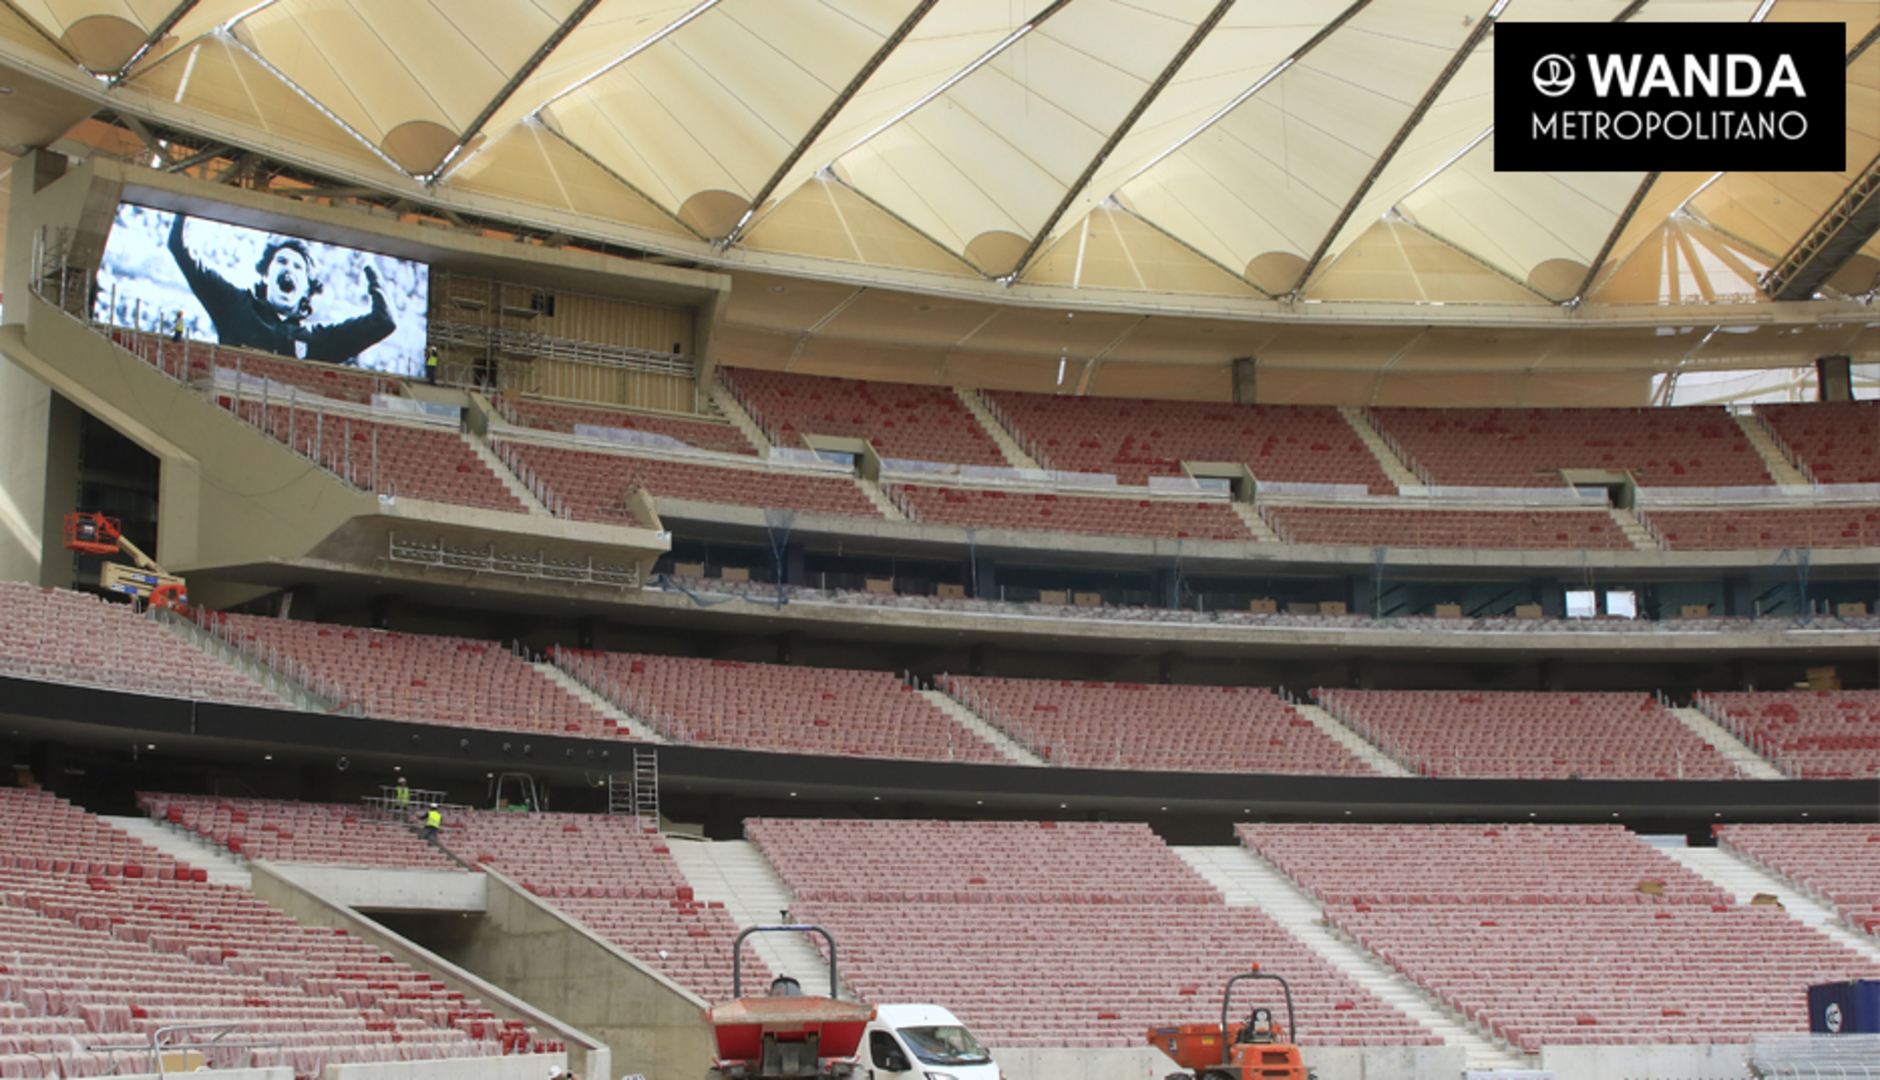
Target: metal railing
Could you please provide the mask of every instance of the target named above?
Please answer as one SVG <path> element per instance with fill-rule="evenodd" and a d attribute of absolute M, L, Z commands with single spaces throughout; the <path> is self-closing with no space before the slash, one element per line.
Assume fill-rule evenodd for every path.
<path fill-rule="evenodd" d="M 932 686 L 961 706 L 998 730 L 1033 756 L 1048 764 L 1054 764 L 1054 748 L 1041 740 L 1033 726 L 1016 720 L 972 686 L 964 684 L 947 673 L 942 673 L 933 681 Z"/>
<path fill-rule="evenodd" d="M 556 518 L 567 520 L 574 516 L 562 497 L 555 493 L 536 471 L 528 465 L 511 441 L 489 434 L 487 441 L 489 446 L 510 472 L 527 488 L 534 498 Z M 632 520 L 623 505 L 620 512 L 624 523 Z"/>
<path fill-rule="evenodd" d="M 388 561 L 416 565 L 514 577 L 547 582 L 604 585 L 626 589 L 638 588 L 641 583 L 639 566 L 632 565 L 597 564 L 591 555 L 584 560 L 551 558 L 540 552 L 524 553 L 501 551 L 492 543 L 484 548 L 456 548 L 444 543 L 400 538 L 395 532 L 388 535 Z"/>
<path fill-rule="evenodd" d="M 979 403 L 1016 445 L 1044 471 L 1056 471 L 1041 446 L 1011 423 L 1002 409 L 983 389 L 971 390 Z"/>

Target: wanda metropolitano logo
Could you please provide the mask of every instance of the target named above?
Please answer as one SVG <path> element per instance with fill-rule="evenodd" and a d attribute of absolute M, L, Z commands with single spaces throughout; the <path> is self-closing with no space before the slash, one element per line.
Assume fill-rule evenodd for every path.
<path fill-rule="evenodd" d="M 1843 24 L 1615 24 L 1499 23 L 1495 28 L 1495 167 L 1497 171 L 1842 171 L 1845 167 L 1846 81 Z"/>

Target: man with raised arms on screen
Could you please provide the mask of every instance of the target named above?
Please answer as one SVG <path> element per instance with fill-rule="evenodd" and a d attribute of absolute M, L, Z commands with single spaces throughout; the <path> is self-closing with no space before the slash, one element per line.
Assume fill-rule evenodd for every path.
<path fill-rule="evenodd" d="M 321 292 L 324 284 L 313 276 L 312 258 L 305 242 L 290 238 L 271 239 L 257 264 L 258 279 L 248 291 L 240 289 L 203 264 L 189 250 L 184 240 L 185 214 L 174 214 L 168 246 L 187 283 L 214 323 L 220 345 L 259 349 L 281 355 L 342 364 L 356 364 L 360 353 L 391 335 L 397 329 L 375 269 L 369 264 L 363 269 L 371 302 L 371 312 L 341 322 L 309 326 L 313 296 Z"/>

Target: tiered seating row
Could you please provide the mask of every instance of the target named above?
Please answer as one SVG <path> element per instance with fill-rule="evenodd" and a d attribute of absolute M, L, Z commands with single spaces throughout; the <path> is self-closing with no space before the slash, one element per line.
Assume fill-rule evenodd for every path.
<path fill-rule="evenodd" d="M 1853 402 L 1757 405 L 1756 410 L 1788 448 L 1807 468 L 1817 482 L 1827 484 L 1880 483 L 1880 401 L 1866 400 Z"/>
<path fill-rule="evenodd" d="M 641 827 L 636 818 L 595 815 L 482 812 L 452 815 L 442 833 L 446 846 L 460 857 L 501 872 L 648 965 L 713 1002 L 731 997 L 731 946 L 739 930 L 719 902 L 700 902 L 656 830 Z M 743 965 L 750 985 L 763 986 L 769 977 L 761 960 L 747 947 Z"/>
<path fill-rule="evenodd" d="M 1733 766 L 1650 695 L 1619 693 L 1550 694 L 1546 693 L 1437 691 L 1361 691 L 1327 689 L 1315 691 L 1320 704 L 1422 775 L 1484 778 L 1729 779 L 1736 775 Z"/>
<path fill-rule="evenodd" d="M 1337 409 L 1329 406 L 1252 405 L 1060 396 L 1011 392 L 991 392 L 986 395 L 1016 435 L 1042 452 L 1055 469 L 1114 474 L 1125 485 L 1142 486 L 1150 476 L 1181 476 L 1181 461 L 1245 463 L 1261 481 L 1365 485 L 1373 494 L 1395 493 L 1395 486 Z"/>
<path fill-rule="evenodd" d="M 1350 506 L 1264 504 L 1263 512 L 1276 531 L 1286 542 L 1410 548 L 1598 550 L 1631 550 L 1633 546 L 1608 513 L 1597 511 L 1532 511 L 1406 510 Z"/>
<path fill-rule="evenodd" d="M 538 476 L 575 518 L 613 524 L 631 524 L 635 521 L 625 506 L 629 493 L 643 487 L 657 497 L 878 519 L 881 513 L 851 478 L 770 470 L 727 468 L 655 458 L 582 451 L 513 441 L 504 444 L 526 468 Z"/>
<path fill-rule="evenodd" d="M 939 524 L 1107 535 L 1127 535 L 1235 541 L 1252 541 L 1252 533 L 1228 505 L 1218 502 L 1166 499 L 1134 499 L 975 488 L 958 488 L 898 483 L 886 486 L 890 494 L 905 497 L 916 520 Z"/>
<path fill-rule="evenodd" d="M 870 443 L 882 457 L 1000 467 L 1007 464 L 997 447 L 950 388 L 800 375 L 777 371 L 726 368 L 721 375 L 760 426 L 784 447 L 800 447 L 802 434 L 862 439 Z"/>
<path fill-rule="evenodd" d="M 1372 775 L 1372 770 L 1268 688 L 1209 687 L 950 676 L 942 688 L 988 708 L 988 719 L 1056 764 L 1077 767 L 1312 775 Z"/>
<path fill-rule="evenodd" d="M 1621 828 L 1605 826 L 1325 826 L 1242 825 L 1241 841 L 1327 903 L 1327 920 L 1454 1009 L 1523 1051 L 1537 1053 L 1542 1045 L 1741 1042 L 1744 1015 L 1755 1015 L 1758 1031 L 1806 1031 L 1806 985 L 1880 975 L 1878 965 L 1770 908 L 1740 906 Z"/>
<path fill-rule="evenodd" d="M 458 866 L 416 837 L 412 822 L 385 821 L 358 805 L 312 803 L 258 799 L 140 793 L 137 805 L 153 818 L 196 834 L 239 856 L 272 861 L 448 871 L 458 871 Z"/>
<path fill-rule="evenodd" d="M 542 733 L 610 737 L 618 734 L 612 720 L 574 697 L 527 662 L 495 642 L 298 622 L 287 620 L 216 613 L 208 617 L 212 625 L 238 643 L 250 643 L 262 653 L 288 658 L 310 669 L 322 690 L 345 705 L 359 704 L 368 715 L 397 720 Z"/>
<path fill-rule="evenodd" d="M 1639 516 L 1670 551 L 1736 551 L 1790 548 L 1809 549 L 1880 547 L 1880 506 L 1799 506 L 1790 508 L 1758 508 L 1727 511 L 1673 510 L 1648 510 Z"/>
<path fill-rule="evenodd" d="M 1733 825 L 1716 828 L 1718 844 L 1735 850 L 1829 901 L 1849 924 L 1868 933 L 1880 935 L 1880 826 L 1859 824 L 1812 824 L 1808 825 Z"/>
<path fill-rule="evenodd" d="M 1301 1042 L 1310 1045 L 1419 1045 L 1439 1041 L 1300 943 L 1262 911 L 1223 905 L 1220 895 L 1142 825 L 1082 823 L 852 822 L 753 819 L 746 830 L 798 896 L 791 915 L 829 928 L 841 944 L 844 976 L 865 1001 L 943 1001 L 992 1047 L 1138 1047 L 1146 1026 L 1218 1020 L 1219 986 L 1252 961 L 1287 975 L 1297 999 Z"/>
<path fill-rule="evenodd" d="M 340 931 L 302 927 L 243 890 L 192 881 L 89 873 L 92 864 L 128 847 L 142 850 L 143 864 L 162 863 L 162 855 L 43 792 L 0 790 L 0 829 L 32 850 L 57 849 L 70 859 L 67 868 L 28 866 L 17 856 L 0 865 L 0 951 L 8 959 L 0 978 L 0 1052 L 12 1075 L 103 1075 L 106 1071 L 143 1072 L 148 1061 L 106 1048 L 147 1044 L 151 1031 L 166 1024 L 228 1020 L 237 1026 L 228 1046 L 201 1046 L 216 1067 L 289 1065 L 299 1077 L 316 1077 L 329 1063 L 415 1061 L 558 1050 L 519 1023 L 499 1021 L 487 1009 Z M 57 1053 L 37 1041 L 57 1035 Z"/>
<path fill-rule="evenodd" d="M 1793 776 L 1812 779 L 1848 779 L 1880 776 L 1880 691 L 1723 692 L 1699 695 L 1698 704 L 1714 718 Z"/>
<path fill-rule="evenodd" d="M 958 723 L 892 674 L 700 659 L 563 650 L 564 665 L 580 667 L 583 678 L 602 682 L 629 695 L 631 708 L 680 742 L 802 753 L 972 761 L 998 763 L 1006 760 L 996 748 Z"/>
<path fill-rule="evenodd" d="M 128 604 L 106 601 L 92 595 L 59 589 L 43 589 L 21 583 L 0 582 L 0 675 L 183 698 L 277 708 L 286 707 L 275 695 L 182 641 L 156 623 L 138 615 Z"/>
<path fill-rule="evenodd" d="M 473 449 L 462 432 L 320 414 L 305 408 L 288 408 L 244 399 L 237 407 L 244 418 L 361 488 L 379 493 L 510 513 L 527 513 L 527 508 Z"/>
<path fill-rule="evenodd" d="M 736 427 L 728 423 L 552 402 L 526 397 L 498 396 L 494 401 L 499 410 L 516 421 L 531 428 L 573 434 L 578 424 L 638 431 L 665 436 L 690 446 L 710 451 L 755 456 L 756 450 Z"/>
<path fill-rule="evenodd" d="M 1764 486 L 1774 483 L 1762 461 L 1732 417 L 1723 407 L 1599 409 L 1547 408 L 1513 409 L 1443 409 L 1381 408 L 1370 410 L 1375 422 L 1437 485 L 1492 487 L 1559 487 L 1562 469 L 1630 471 L 1642 487 L 1683 486 L 1719 487 Z"/>
<path fill-rule="evenodd" d="M 389 375 L 340 366 L 273 356 L 248 350 L 231 350 L 197 341 L 174 343 L 161 336 L 114 330 L 111 338 L 171 375 L 191 381 L 210 379 L 218 367 L 246 378 L 262 378 L 336 400 L 365 405 L 370 404 L 374 395 L 402 396 L 404 381 Z"/>

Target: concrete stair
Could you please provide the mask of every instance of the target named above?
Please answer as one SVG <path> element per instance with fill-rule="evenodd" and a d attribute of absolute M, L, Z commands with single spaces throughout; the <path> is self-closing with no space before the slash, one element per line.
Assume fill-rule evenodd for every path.
<path fill-rule="evenodd" d="M 1016 764 L 1036 766 L 1046 766 L 1045 762 L 1007 735 L 1000 729 L 939 689 L 924 689 L 919 691 L 920 695 L 959 723 L 998 749 L 1007 759 Z"/>
<path fill-rule="evenodd" d="M 621 710 L 596 692 L 551 662 L 543 661 L 532 664 L 534 668 L 573 696 L 614 720 L 617 727 L 629 733 L 634 739 L 651 743 L 663 743 L 667 740 L 645 723 Z"/>
<path fill-rule="evenodd" d="M 195 868 L 205 869 L 209 883 L 227 885 L 248 891 L 252 885 L 252 875 L 243 862 L 226 851 L 195 835 L 145 817 L 103 817 L 105 821 L 140 841 Z"/>
<path fill-rule="evenodd" d="M 906 514 L 890 499 L 877 482 L 858 477 L 853 480 L 882 514 L 890 521 L 908 521 Z"/>
<path fill-rule="evenodd" d="M 722 901 L 728 915 L 741 930 L 755 925 L 778 925 L 785 922 L 782 913 L 792 907 L 794 896 L 760 852 L 749 841 L 717 841 L 694 839 L 681 834 L 668 834 L 667 841 L 672 855 L 700 901 Z M 801 983 L 806 994 L 826 994 L 828 965 L 807 934 L 770 933 L 754 935 L 746 941 L 772 974 L 789 974 Z M 843 997 L 854 1000 L 853 992 L 842 983 Z"/>
<path fill-rule="evenodd" d="M 1656 551 L 1660 548 L 1656 539 L 1631 509 L 1608 506 L 1608 514 L 1636 551 Z"/>
<path fill-rule="evenodd" d="M 722 383 L 714 378 L 708 396 L 710 402 L 725 419 L 738 429 L 756 449 L 759 457 L 767 457 L 772 445 L 768 438 L 750 415 Z"/>
<path fill-rule="evenodd" d="M 954 387 L 953 391 L 963 405 L 968 410 L 991 437 L 1010 467 L 1024 469 L 1040 469 L 1041 465 L 1021 447 L 1013 436 L 996 419 L 981 399 L 976 390 Z"/>
<path fill-rule="evenodd" d="M 1293 707 L 1298 713 L 1381 775 L 1396 777 L 1409 777 L 1415 774 L 1319 706 L 1298 702 Z"/>
<path fill-rule="evenodd" d="M 1284 543 L 1281 538 L 1259 513 L 1255 505 L 1248 502 L 1236 500 L 1229 503 L 1235 513 L 1254 535 L 1256 541 L 1266 543 Z"/>
<path fill-rule="evenodd" d="M 1787 450 L 1756 415 L 1748 413 L 1738 413 L 1733 417 L 1749 444 L 1759 455 L 1777 485 L 1795 492 L 1807 492 L 1811 487 L 1809 480 L 1793 463 Z"/>
<path fill-rule="evenodd" d="M 1325 924 L 1320 904 L 1264 860 L 1242 847 L 1177 847 L 1173 850 L 1223 894 L 1229 905 L 1255 907 L 1265 912 L 1325 960 L 1451 1046 L 1463 1047 L 1469 1070 L 1516 1069 L 1528 1066 L 1526 1059 L 1437 1002 L 1386 963 Z"/>
<path fill-rule="evenodd" d="M 1400 493 L 1408 493 L 1412 490 L 1422 491 L 1426 486 L 1395 452 L 1381 434 L 1372 425 L 1364 410 L 1358 407 L 1345 405 L 1337 407 L 1348 425 L 1374 456 L 1391 482 L 1396 485 Z"/>
<path fill-rule="evenodd" d="M 1675 847 L 1660 849 L 1663 853 L 1732 895 L 1738 904 L 1748 904 L 1757 893 L 1776 896 L 1787 915 L 1836 942 L 1857 952 L 1869 961 L 1880 963 L 1880 942 L 1848 927 L 1831 906 L 1823 903 L 1802 888 L 1729 849 L 1722 847 L 1706 848 Z"/>
<path fill-rule="evenodd" d="M 1683 725 L 1714 748 L 1744 776 L 1757 779 L 1778 780 L 1789 778 L 1782 771 L 1700 710 L 1693 708 L 1672 708 L 1671 712 Z"/>
<path fill-rule="evenodd" d="M 522 502 L 531 515 L 551 516 L 552 512 L 507 466 L 488 445 L 483 439 L 465 433 L 462 437 L 476 454 L 494 473 L 509 492 Z"/>

